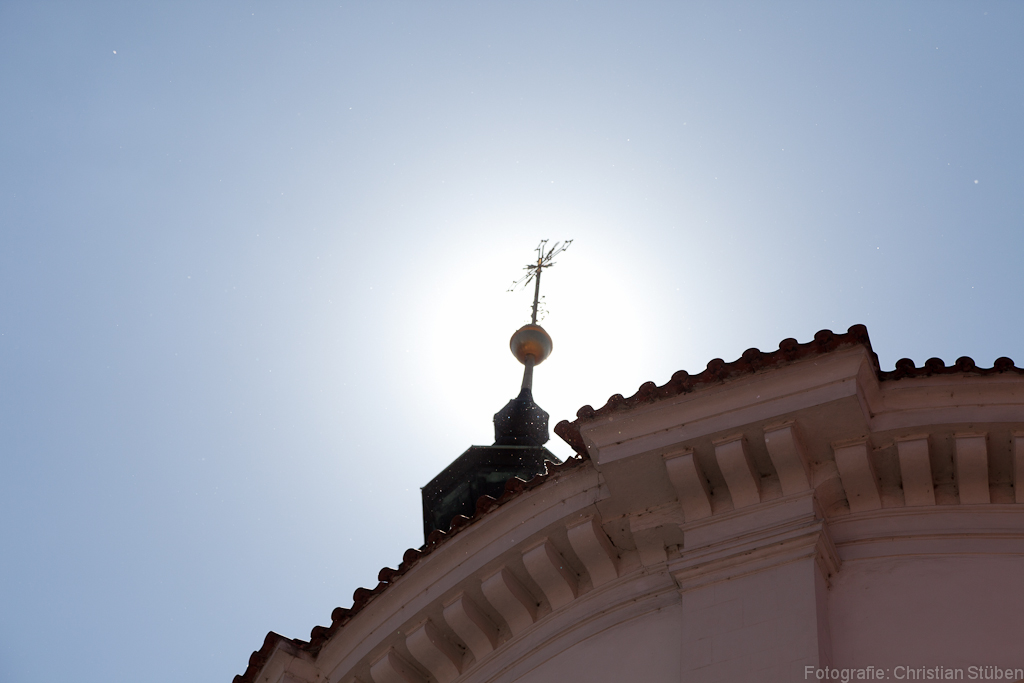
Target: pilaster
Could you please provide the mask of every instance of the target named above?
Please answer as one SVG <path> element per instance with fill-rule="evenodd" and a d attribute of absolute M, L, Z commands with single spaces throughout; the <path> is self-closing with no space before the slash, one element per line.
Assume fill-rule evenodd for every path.
<path fill-rule="evenodd" d="M 786 499 L 775 506 L 774 515 L 762 505 L 756 513 L 733 514 L 711 525 L 702 523 L 700 530 L 689 524 L 691 537 L 708 539 L 709 544 L 683 552 L 679 559 L 669 563 L 669 571 L 679 586 L 682 607 L 681 680 L 697 683 L 714 681 L 787 682 L 800 679 L 805 666 L 819 667 L 832 664 L 832 650 L 828 621 L 827 594 L 829 577 L 838 572 L 840 561 L 825 524 L 815 510 L 811 493 Z M 768 528 L 751 529 L 755 515 L 763 519 L 766 512 L 777 522 Z"/>

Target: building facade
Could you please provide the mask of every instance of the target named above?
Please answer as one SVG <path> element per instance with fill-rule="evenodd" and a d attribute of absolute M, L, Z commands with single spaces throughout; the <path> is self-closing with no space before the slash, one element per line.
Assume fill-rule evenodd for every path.
<path fill-rule="evenodd" d="M 806 345 L 785 339 L 773 353 L 751 349 L 733 364 L 714 359 L 699 376 L 679 372 L 664 386 L 645 383 L 633 397 L 613 396 L 600 410 L 584 406 L 576 419 L 554 429 L 579 455 L 527 481 L 511 478 L 500 496 L 478 498 L 473 516 L 456 516 L 447 532 L 433 530 L 422 548 L 407 550 L 398 569 L 382 569 L 375 589 L 358 588 L 352 607 L 335 609 L 330 626 L 315 626 L 308 642 L 270 634 L 235 683 L 551 683 L 568 680 L 669 682 L 847 680 L 1013 680 L 1024 679 L 1024 371 L 1005 358 L 982 370 L 966 357 L 949 366 L 933 358 L 920 367 L 901 360 L 891 372 L 881 371 L 862 325 L 843 334 L 821 331 Z"/>

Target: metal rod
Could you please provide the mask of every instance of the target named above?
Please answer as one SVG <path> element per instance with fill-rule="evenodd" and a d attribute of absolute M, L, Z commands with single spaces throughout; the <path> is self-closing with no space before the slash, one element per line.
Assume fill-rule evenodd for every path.
<path fill-rule="evenodd" d="M 536 272 L 535 292 L 534 296 L 532 312 L 532 324 L 537 324 L 537 318 L 539 295 L 539 289 L 542 270 L 541 260 L 538 260 L 538 264 Z"/>
<path fill-rule="evenodd" d="M 524 365 L 524 374 L 521 389 L 530 389 L 532 392 L 533 370 L 535 362 L 533 354 L 527 354 Z"/>

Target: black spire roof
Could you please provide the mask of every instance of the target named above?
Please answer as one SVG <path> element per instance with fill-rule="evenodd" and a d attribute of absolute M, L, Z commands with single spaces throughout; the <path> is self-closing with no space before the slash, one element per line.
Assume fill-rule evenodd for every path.
<path fill-rule="evenodd" d="M 550 415 L 534 402 L 531 388 L 523 387 L 519 395 L 507 403 L 493 418 L 495 438 L 494 445 L 517 445 L 541 447 L 549 440 L 548 422 Z"/>
<path fill-rule="evenodd" d="M 506 482 L 515 476 L 525 481 L 545 472 L 545 462 L 557 464 L 561 461 L 543 446 L 549 439 L 548 423 L 549 415 L 534 402 L 530 387 L 523 387 L 520 394 L 494 415 L 495 444 L 488 446 L 472 446 L 435 477 L 422 491 L 425 540 L 434 529 L 449 531 L 452 518 L 458 515 L 474 517 L 476 500 L 485 495 L 498 499 L 504 491 Z"/>

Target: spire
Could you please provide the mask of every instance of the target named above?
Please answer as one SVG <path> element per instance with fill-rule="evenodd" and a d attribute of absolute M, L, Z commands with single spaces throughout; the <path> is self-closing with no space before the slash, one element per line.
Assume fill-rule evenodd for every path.
<path fill-rule="evenodd" d="M 448 532 L 454 515 L 473 517 L 479 497 L 486 495 L 496 499 L 500 497 L 508 480 L 516 478 L 526 481 L 544 472 L 548 463 L 560 463 L 559 459 L 542 446 L 549 440 L 548 425 L 549 415 L 532 400 L 533 369 L 549 356 L 553 347 L 551 338 L 537 322 L 541 300 L 539 290 L 542 270 L 553 265 L 552 258 L 567 248 L 571 241 L 546 249 L 546 239 L 538 245 L 536 262 L 526 266 L 527 273 L 513 287 L 535 283 L 531 322 L 515 332 L 510 341 L 511 352 L 525 366 L 520 393 L 494 416 L 495 442 L 492 446 L 472 446 L 431 480 L 421 491 L 423 507 L 424 537 L 427 542 L 435 531 Z"/>
<path fill-rule="evenodd" d="M 521 285 L 525 287 L 533 280 L 535 287 L 530 324 L 525 325 L 515 332 L 510 341 L 511 352 L 525 366 L 520 394 L 494 415 L 495 445 L 523 445 L 540 447 L 549 440 L 548 423 L 549 415 L 534 402 L 532 392 L 534 367 L 544 361 L 553 349 L 553 342 L 550 336 L 537 322 L 540 302 L 540 282 L 543 269 L 554 265 L 553 258 L 567 249 L 573 240 L 568 240 L 546 249 L 547 240 L 542 240 L 536 249 L 537 255 L 536 262 L 525 266 L 526 274 L 510 288 L 511 292 Z"/>

